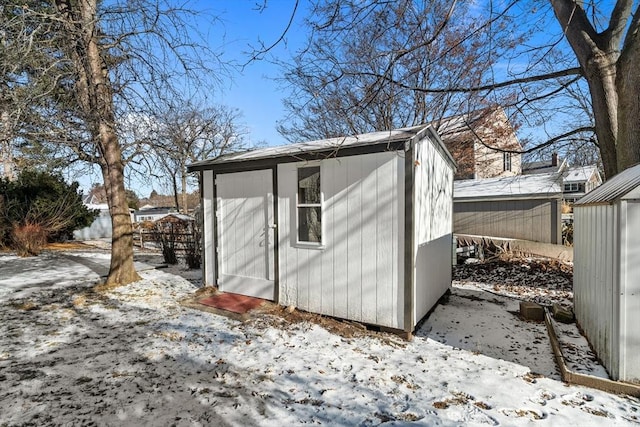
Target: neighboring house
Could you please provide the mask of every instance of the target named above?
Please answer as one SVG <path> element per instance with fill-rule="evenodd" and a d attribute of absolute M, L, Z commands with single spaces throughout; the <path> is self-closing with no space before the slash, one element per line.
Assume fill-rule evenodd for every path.
<path fill-rule="evenodd" d="M 566 203 L 572 204 L 582 197 L 602 184 L 602 179 L 598 170 L 597 166 L 593 165 L 581 166 L 569 167 L 563 175 L 563 185 L 564 199 Z"/>
<path fill-rule="evenodd" d="M 455 163 L 432 127 L 422 126 L 274 147 L 227 155 L 189 165 L 188 171 L 199 171 L 203 207 L 204 265 L 203 279 L 206 285 L 218 285 L 220 290 L 263 298 L 304 310 L 412 333 L 416 325 L 451 286 L 452 197 Z"/>
<path fill-rule="evenodd" d="M 613 379 L 631 382 L 640 383 L 640 279 L 640 242 L 637 238 L 640 234 L 640 164 L 620 173 L 586 195 L 574 204 L 574 308 L 577 321 L 605 367 Z"/>
<path fill-rule="evenodd" d="M 547 160 L 528 162 L 524 162 L 522 165 L 522 174 L 525 175 L 539 174 L 558 173 L 563 173 L 569 168 L 568 162 L 564 159 L 559 158 L 558 153 L 552 153 L 551 159 Z"/>
<path fill-rule="evenodd" d="M 73 232 L 74 239 L 79 240 L 91 240 L 103 238 L 110 238 L 112 235 L 112 224 L 108 204 L 104 203 L 95 203 L 96 199 L 94 196 L 88 196 L 84 198 L 83 202 L 88 209 L 93 210 L 99 210 L 99 215 L 94 220 L 90 226 L 77 230 Z"/>
<path fill-rule="evenodd" d="M 468 114 L 445 118 L 433 124 L 457 164 L 456 180 L 463 179 L 480 179 L 506 176 L 519 175 L 521 171 L 521 154 L 519 153 L 522 149 L 514 130 L 502 108 L 498 107 L 476 111 Z"/>
<path fill-rule="evenodd" d="M 557 244 L 562 244 L 561 230 L 562 176 L 556 173 L 525 175 L 489 179 L 456 181 L 454 187 L 454 233 L 477 236 L 519 239 Z"/>
<path fill-rule="evenodd" d="M 171 213 L 174 209 L 170 207 L 144 207 L 143 209 L 137 210 L 133 212 L 133 222 L 156 221 L 166 216 Z"/>
<path fill-rule="evenodd" d="M 596 165 L 580 166 L 570 166 L 566 160 L 558 157 L 557 153 L 554 152 L 550 160 L 523 163 L 523 175 L 529 175 L 547 173 L 561 173 L 563 176 L 563 197 L 566 203 L 572 204 L 586 194 L 602 184 L 602 180 Z"/>

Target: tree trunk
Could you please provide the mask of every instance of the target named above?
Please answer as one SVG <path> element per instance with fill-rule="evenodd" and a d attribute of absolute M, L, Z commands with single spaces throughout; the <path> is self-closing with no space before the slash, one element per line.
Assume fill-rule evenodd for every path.
<path fill-rule="evenodd" d="M 178 192 L 176 175 L 174 172 L 172 175 L 173 190 L 174 200 L 176 206 L 176 210 L 180 213 L 180 207 L 179 203 Z"/>
<path fill-rule="evenodd" d="M 11 181 L 15 180 L 14 167 L 15 166 L 12 152 L 10 127 L 8 111 L 3 111 L 0 115 L 0 153 L 2 157 L 3 171 L 3 177 Z"/>
<path fill-rule="evenodd" d="M 81 0 L 72 3 L 68 0 L 57 0 L 56 5 L 63 17 L 69 33 L 71 45 L 76 47 L 69 52 L 77 74 L 75 89 L 89 132 L 100 156 L 98 160 L 102 171 L 112 223 L 112 239 L 110 271 L 104 286 L 110 287 L 128 284 L 141 279 L 134 268 L 133 253 L 133 232 L 124 184 L 124 163 L 120 146 L 115 129 L 115 119 L 113 107 L 113 90 L 103 56 L 104 52 L 98 40 L 99 31 L 96 27 L 97 0 Z"/>
<path fill-rule="evenodd" d="M 597 136 L 600 153 L 603 164 L 605 177 L 608 178 L 618 173 L 618 142 L 619 138 L 618 131 L 619 118 L 618 113 L 618 89 L 616 85 L 616 68 L 617 53 L 611 53 L 607 55 L 601 52 L 596 52 L 583 67 L 589 87 L 595 123 L 595 131 Z"/>
<path fill-rule="evenodd" d="M 183 167 L 183 171 L 181 173 L 181 190 L 182 204 L 182 208 L 181 212 L 185 213 L 186 215 L 188 211 L 187 192 L 187 177 Z"/>
<path fill-rule="evenodd" d="M 616 3 L 607 29 L 599 33 L 590 22 L 581 2 L 573 0 L 550 0 L 557 18 L 578 60 L 589 86 L 595 122 L 595 128 L 606 179 L 639 162 L 640 162 L 640 99 L 638 92 L 640 77 L 638 70 L 638 62 L 640 58 L 640 45 L 638 31 L 640 18 L 638 9 L 630 24 L 626 23 L 634 2 L 630 0 L 620 0 Z M 627 35 L 623 42 L 625 28 Z"/>
<path fill-rule="evenodd" d="M 618 169 L 621 171 L 640 162 L 640 72 L 638 68 L 640 64 L 640 35 L 636 32 L 625 42 L 625 47 L 618 62 L 618 71 L 616 77 L 616 83 L 619 97 L 618 104 Z"/>
<path fill-rule="evenodd" d="M 133 231 L 130 214 L 127 202 L 124 181 L 124 167 L 120 148 L 115 134 L 110 126 L 101 126 L 100 143 L 104 151 L 104 161 L 102 167 L 102 171 L 112 223 L 112 238 L 110 270 L 105 285 L 111 287 L 131 283 L 140 279 L 135 269 L 133 257 Z"/>

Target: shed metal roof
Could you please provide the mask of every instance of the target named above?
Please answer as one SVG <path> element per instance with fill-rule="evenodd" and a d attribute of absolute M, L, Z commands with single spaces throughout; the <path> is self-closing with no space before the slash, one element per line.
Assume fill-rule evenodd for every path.
<path fill-rule="evenodd" d="M 640 186 L 640 163 L 621 172 L 613 177 L 597 188 L 587 194 L 573 205 L 610 204 L 620 199 L 633 190 Z"/>
<path fill-rule="evenodd" d="M 293 144 L 269 147 L 237 153 L 231 153 L 214 158 L 196 162 L 189 165 L 189 170 L 196 170 L 220 164 L 247 162 L 260 160 L 285 158 L 293 162 L 304 154 L 315 153 L 328 153 L 349 148 L 363 147 L 397 143 L 410 140 L 422 131 L 428 128 L 429 124 L 426 124 L 393 130 L 374 132 L 352 136 L 339 137 Z"/>
<path fill-rule="evenodd" d="M 490 178 L 486 179 L 454 181 L 454 200 L 459 201 L 504 198 L 504 199 L 529 197 L 531 198 L 554 197 L 559 197 L 562 193 L 562 175 L 557 173 L 547 173 L 549 174 L 519 175 L 507 177 Z"/>

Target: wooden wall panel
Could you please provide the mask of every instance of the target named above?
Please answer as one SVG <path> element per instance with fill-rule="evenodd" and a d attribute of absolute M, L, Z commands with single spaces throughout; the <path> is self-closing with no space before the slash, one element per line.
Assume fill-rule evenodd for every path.
<path fill-rule="evenodd" d="M 296 204 L 297 167 L 307 164 L 282 164 L 278 166 L 278 177 L 280 256 L 280 296 L 283 304 L 290 304 L 304 310 L 400 329 L 397 304 L 398 300 L 398 236 L 398 194 L 403 191 L 403 184 L 397 184 L 398 152 L 388 152 L 323 160 L 321 164 L 321 184 L 323 195 L 323 247 L 310 248 L 296 243 Z"/>

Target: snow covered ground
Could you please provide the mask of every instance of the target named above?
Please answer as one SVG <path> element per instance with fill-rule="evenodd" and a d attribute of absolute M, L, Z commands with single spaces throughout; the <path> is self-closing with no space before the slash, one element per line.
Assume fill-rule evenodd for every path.
<path fill-rule="evenodd" d="M 318 424 L 335 425 L 482 425 L 615 426 L 640 424 L 640 402 L 636 399 L 563 384 L 559 379 L 543 324 L 522 321 L 516 314 L 518 301 L 500 292 L 561 300 L 569 296 L 561 283 L 552 285 L 558 289 L 527 290 L 526 266 L 520 283 L 512 280 L 517 275 L 505 264 L 506 273 L 494 277 L 491 270 L 472 278 L 471 267 L 461 268 L 447 303 L 437 307 L 410 343 L 379 333 L 335 334 L 311 321 L 292 322 L 272 309 L 253 313 L 245 322 L 182 306 L 179 301 L 194 294 L 198 285 L 198 274 L 178 268 L 152 269 L 158 257 L 138 256 L 142 281 L 101 295 L 91 290 L 108 265 L 108 254 L 97 251 L 49 252 L 40 257 L 24 259 L 0 254 L 0 425 L 284 425 Z M 563 275 L 550 270 L 549 278 Z M 534 279 L 535 287 L 545 286 Z"/>

